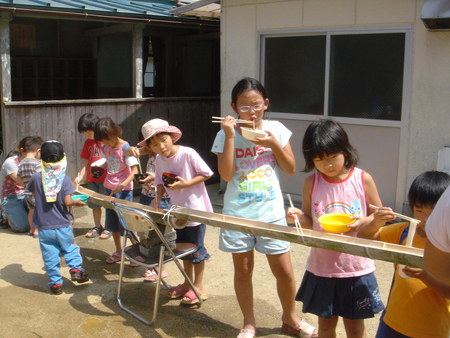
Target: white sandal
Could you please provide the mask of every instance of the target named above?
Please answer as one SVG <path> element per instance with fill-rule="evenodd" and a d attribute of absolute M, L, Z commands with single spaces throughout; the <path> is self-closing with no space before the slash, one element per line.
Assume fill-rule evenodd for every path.
<path fill-rule="evenodd" d="M 237 338 L 251 338 L 255 337 L 255 331 L 250 329 L 241 329 L 239 334 L 238 334 Z"/>
<path fill-rule="evenodd" d="M 289 325 L 285 323 L 282 324 L 282 326 L 281 331 L 286 334 L 293 336 L 295 336 L 307 338 L 314 338 L 318 337 L 318 332 L 316 328 L 308 323 L 303 319 L 295 325 L 295 327 Z"/>

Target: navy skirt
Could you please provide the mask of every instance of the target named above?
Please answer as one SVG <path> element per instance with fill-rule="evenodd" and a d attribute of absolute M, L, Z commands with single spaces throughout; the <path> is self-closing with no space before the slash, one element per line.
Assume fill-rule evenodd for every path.
<path fill-rule="evenodd" d="M 334 278 L 320 277 L 306 271 L 299 289 L 296 296 L 296 300 L 303 302 L 302 312 L 307 313 L 312 313 L 322 318 L 330 318 L 333 316 L 338 316 L 350 319 L 361 319 L 372 318 L 375 314 L 384 310 L 384 306 L 381 300 L 380 294 L 377 282 L 374 274 L 370 273 L 362 276 L 345 278 Z"/>

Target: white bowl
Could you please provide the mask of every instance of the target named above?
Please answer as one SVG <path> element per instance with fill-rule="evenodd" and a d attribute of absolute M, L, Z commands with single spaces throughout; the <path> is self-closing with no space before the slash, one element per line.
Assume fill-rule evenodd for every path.
<path fill-rule="evenodd" d="M 267 136 L 267 133 L 262 130 L 252 129 L 254 128 L 241 127 L 242 135 L 242 136 L 248 140 L 253 141 L 259 141 L 255 138 L 257 137 L 262 138 Z"/>
<path fill-rule="evenodd" d="M 102 158 L 96 161 L 91 164 L 91 167 L 104 167 L 106 164 L 106 158 Z"/>

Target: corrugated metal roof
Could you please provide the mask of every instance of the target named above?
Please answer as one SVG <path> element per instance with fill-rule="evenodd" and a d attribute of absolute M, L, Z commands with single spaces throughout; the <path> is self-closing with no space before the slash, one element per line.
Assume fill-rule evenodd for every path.
<path fill-rule="evenodd" d="M 116 16 L 146 17 L 150 16 L 159 17 L 171 17 L 174 15 L 167 11 L 177 7 L 177 1 L 173 0 L 156 0 L 154 1 L 136 0 L 131 1 L 125 0 L 44 0 L 0 0 L 0 7 L 7 7 L 52 11 L 59 12 L 57 11 L 98 14 Z"/>

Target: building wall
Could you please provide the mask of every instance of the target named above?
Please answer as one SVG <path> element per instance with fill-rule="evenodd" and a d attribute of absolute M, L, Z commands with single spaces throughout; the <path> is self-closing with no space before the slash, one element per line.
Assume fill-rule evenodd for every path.
<path fill-rule="evenodd" d="M 74 178 L 81 165 L 80 155 L 85 139 L 77 130 L 78 119 L 85 113 L 94 113 L 101 118 L 109 117 L 122 128 L 122 138 L 132 145 L 138 144 L 138 133 L 141 126 L 147 121 L 154 118 L 161 118 L 180 128 L 183 134 L 179 144 L 194 148 L 212 169 L 217 173 L 217 165 L 216 156 L 210 151 L 210 147 L 218 130 L 218 125 L 211 125 L 210 116 L 219 114 L 219 103 L 217 98 L 205 98 L 162 98 L 140 99 L 115 99 L 93 100 L 13 102 L 4 102 L 4 121 L 3 132 L 5 153 L 15 149 L 22 138 L 29 135 L 39 135 L 45 140 L 58 140 L 63 144 L 68 161 L 67 175 Z M 146 162 L 141 160 L 141 168 L 145 168 Z M 218 180 L 217 174 L 209 182 Z"/>
<path fill-rule="evenodd" d="M 411 25 L 413 30 L 412 39 L 412 73 L 407 74 L 411 79 L 407 92 L 406 106 L 410 107 L 403 130 L 396 134 L 384 129 L 372 129 L 349 125 L 344 126 L 353 140 L 363 140 L 354 145 L 360 150 L 361 159 L 360 166 L 371 172 L 375 169 L 377 182 L 383 201 L 399 209 L 406 196 L 407 189 L 412 181 L 419 173 L 436 168 L 438 150 L 445 145 L 450 146 L 449 120 L 448 115 L 450 104 L 450 72 L 448 66 L 448 55 L 450 55 L 450 32 L 428 32 L 420 19 L 423 0 L 333 0 L 294 0 L 290 1 L 258 0 L 222 0 L 222 85 L 221 104 L 222 116 L 230 113 L 230 93 L 234 84 L 244 76 L 259 77 L 259 50 L 258 31 L 279 31 L 295 29 L 308 29 L 324 27 L 349 27 Z M 301 139 L 308 122 L 295 120 L 289 121 L 283 120 L 294 133 L 293 143 L 298 165 L 298 173 L 290 178 L 283 178 L 283 189 L 301 191 L 304 174 L 299 171 L 304 167 L 301 152 Z"/>

